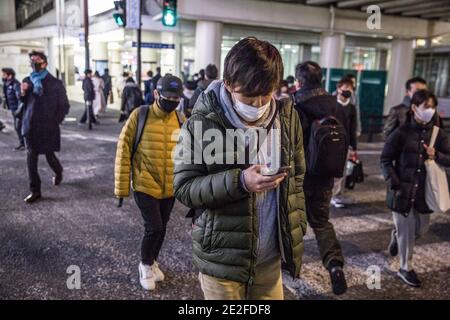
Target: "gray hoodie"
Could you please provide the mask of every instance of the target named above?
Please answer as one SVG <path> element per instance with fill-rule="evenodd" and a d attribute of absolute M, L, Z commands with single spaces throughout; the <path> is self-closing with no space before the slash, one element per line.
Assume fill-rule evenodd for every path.
<path fill-rule="evenodd" d="M 259 232 L 257 258 L 256 264 L 261 264 L 272 261 L 280 256 L 280 248 L 278 242 L 278 220 L 279 198 L 279 189 L 278 188 L 256 194 L 256 203 L 259 225 Z M 247 129 L 250 127 L 240 119 L 233 107 L 233 103 L 229 94 L 222 80 L 216 80 L 209 85 L 206 92 L 213 91 L 218 99 L 226 117 L 236 129 Z M 280 128 L 280 122 L 278 116 L 274 122 L 273 127 Z M 271 108 L 275 108 L 274 102 Z M 272 110 L 274 114 L 275 109 Z"/>

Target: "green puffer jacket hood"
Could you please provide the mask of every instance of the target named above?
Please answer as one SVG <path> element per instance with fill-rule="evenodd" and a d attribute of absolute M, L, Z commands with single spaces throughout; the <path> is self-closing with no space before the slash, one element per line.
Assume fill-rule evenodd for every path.
<path fill-rule="evenodd" d="M 217 163 L 208 164 L 203 161 L 199 164 L 175 160 L 174 171 L 174 194 L 178 200 L 197 212 L 192 232 L 193 244 L 193 259 L 196 266 L 202 273 L 215 277 L 245 283 L 252 282 L 255 270 L 259 224 L 255 204 L 255 194 L 246 192 L 242 187 L 240 181 L 241 172 L 250 165 Z M 303 185 L 305 166 L 302 132 L 298 115 L 291 100 L 277 102 L 281 125 L 281 166 L 292 166 L 289 175 L 279 186 L 278 237 L 281 254 L 285 266 L 293 277 L 299 277 L 303 251 L 303 237 L 306 232 L 306 221 Z M 226 117 L 213 90 L 202 93 L 196 104 L 191 117 L 183 126 L 175 155 L 180 155 L 180 150 L 204 150 L 211 142 L 206 139 L 194 139 L 194 129 L 199 130 L 199 122 L 202 135 L 207 129 L 216 129 L 222 133 L 225 147 L 226 129 L 235 129 Z M 224 150 L 223 156 L 231 154 L 236 160 L 236 150 Z M 184 138 L 187 134 L 189 139 Z"/>

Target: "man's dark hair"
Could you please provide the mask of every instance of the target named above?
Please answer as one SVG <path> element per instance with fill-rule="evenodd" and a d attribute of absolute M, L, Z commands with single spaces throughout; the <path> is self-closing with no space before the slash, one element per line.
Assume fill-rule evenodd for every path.
<path fill-rule="evenodd" d="M 156 67 L 156 71 L 157 73 L 161 73 L 161 68 L 160 67 Z"/>
<path fill-rule="evenodd" d="M 205 74 L 208 79 L 217 79 L 218 77 L 218 70 L 216 66 L 212 64 L 210 64 L 206 67 L 205 72 Z"/>
<path fill-rule="evenodd" d="M 129 77 L 130 76 L 128 72 L 123 72 L 122 77 L 125 78 Z"/>
<path fill-rule="evenodd" d="M 109 73 L 109 69 L 107 68 L 105 68 L 104 71 L 105 74 Z"/>
<path fill-rule="evenodd" d="M 84 72 L 85 75 L 92 74 L 92 70 L 90 69 L 86 69 Z"/>
<path fill-rule="evenodd" d="M 223 77 L 225 83 L 233 89 L 239 87 L 239 93 L 248 97 L 255 97 L 269 94 L 277 89 L 283 76 L 283 64 L 281 56 L 278 50 L 269 42 L 260 40 L 254 37 L 248 37 L 241 40 L 231 48 L 225 59 Z"/>
<path fill-rule="evenodd" d="M 407 91 L 410 91 L 411 89 L 411 85 L 414 83 L 420 83 L 424 85 L 428 85 L 427 84 L 426 80 L 420 77 L 414 77 L 408 80 L 407 81 L 405 85 Z"/>
<path fill-rule="evenodd" d="M 135 83 L 134 79 L 132 77 L 128 77 L 130 78 L 127 78 L 125 82 L 128 83 Z"/>
<path fill-rule="evenodd" d="M 288 76 L 287 76 L 285 80 L 289 83 L 287 84 L 294 84 L 295 79 L 294 76 L 290 75 Z"/>
<path fill-rule="evenodd" d="M 0 70 L 8 76 L 10 76 L 15 77 L 16 73 L 15 73 L 14 69 L 10 68 L 2 68 L 2 70 Z"/>
<path fill-rule="evenodd" d="M 186 81 L 184 84 L 185 88 L 189 90 L 195 90 L 197 87 L 197 83 L 194 81 Z"/>
<path fill-rule="evenodd" d="M 305 62 L 301 63 L 296 66 L 295 75 L 296 79 L 304 85 L 311 86 L 322 86 L 322 70 L 320 66 L 316 62 L 310 61 Z"/>
<path fill-rule="evenodd" d="M 438 105 L 438 101 L 435 95 L 429 90 L 425 89 L 420 89 L 422 90 L 417 90 L 414 94 L 411 100 L 411 105 L 419 106 L 430 99 L 432 99 L 435 109 Z"/>
<path fill-rule="evenodd" d="M 343 78 L 356 79 L 356 75 L 349 73 L 350 74 L 346 74 Z"/>
<path fill-rule="evenodd" d="M 153 73 L 150 69 L 147 73 L 148 78 L 149 77 L 153 77 Z"/>
<path fill-rule="evenodd" d="M 48 62 L 47 57 L 43 52 L 33 50 L 33 51 L 29 53 L 29 57 L 31 58 L 32 56 L 36 56 L 40 57 L 46 64 Z"/>
<path fill-rule="evenodd" d="M 352 87 L 354 86 L 353 82 L 350 77 L 345 76 L 347 77 L 342 78 L 337 84 L 337 88 L 338 88 L 344 85 L 348 85 Z"/>

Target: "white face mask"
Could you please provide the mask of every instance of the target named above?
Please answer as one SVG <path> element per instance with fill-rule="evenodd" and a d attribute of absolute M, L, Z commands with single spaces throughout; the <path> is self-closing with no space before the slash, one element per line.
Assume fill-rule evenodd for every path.
<path fill-rule="evenodd" d="M 422 121 L 425 123 L 426 123 L 430 122 L 434 115 L 436 110 L 433 108 L 428 108 L 426 109 L 421 106 L 415 108 L 415 114 L 418 120 Z"/>
<path fill-rule="evenodd" d="M 245 120 L 249 122 L 254 122 L 260 119 L 266 112 L 269 107 L 270 107 L 271 101 L 270 101 L 266 104 L 260 107 L 257 107 L 250 105 L 245 104 L 241 102 L 237 99 L 235 97 L 235 102 L 233 106 L 235 110 L 239 115 L 241 117 Z"/>

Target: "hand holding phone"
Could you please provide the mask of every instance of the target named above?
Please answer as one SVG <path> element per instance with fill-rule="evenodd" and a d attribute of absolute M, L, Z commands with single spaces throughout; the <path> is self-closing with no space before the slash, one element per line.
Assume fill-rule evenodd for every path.
<path fill-rule="evenodd" d="M 263 170 L 261 170 L 261 174 L 265 176 L 278 175 L 276 174 L 284 173 L 288 173 L 292 168 L 292 166 L 281 166 L 283 167 L 279 167 L 276 171 L 271 169 L 267 168 Z"/>

